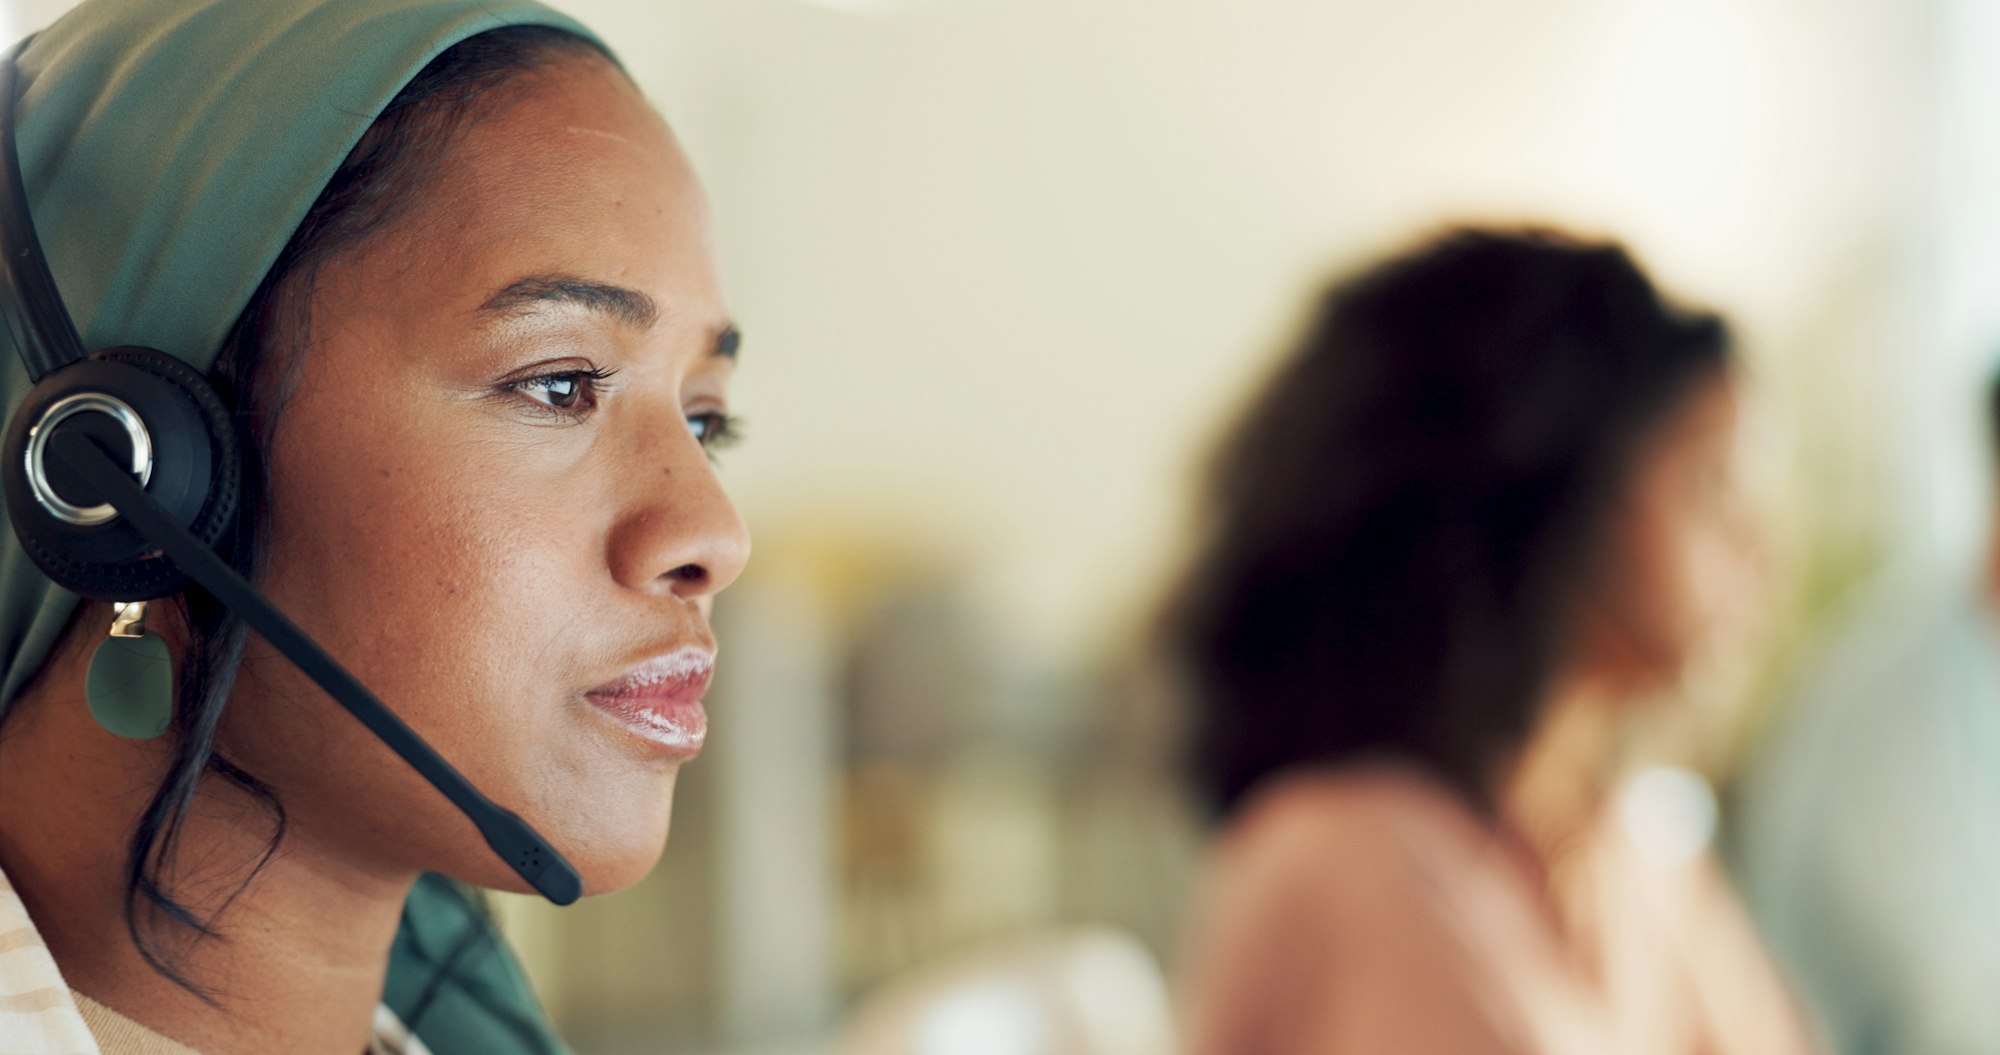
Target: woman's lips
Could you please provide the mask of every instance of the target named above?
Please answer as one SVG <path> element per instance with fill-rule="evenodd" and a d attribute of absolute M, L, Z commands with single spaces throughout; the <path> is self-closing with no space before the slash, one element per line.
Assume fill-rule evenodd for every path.
<path fill-rule="evenodd" d="M 668 754 L 691 757 L 701 750 L 707 731 L 707 717 L 701 701 L 709 685 L 713 667 L 712 653 L 691 645 L 637 665 L 615 679 L 587 692 L 588 701 L 639 737 L 660 747 Z"/>

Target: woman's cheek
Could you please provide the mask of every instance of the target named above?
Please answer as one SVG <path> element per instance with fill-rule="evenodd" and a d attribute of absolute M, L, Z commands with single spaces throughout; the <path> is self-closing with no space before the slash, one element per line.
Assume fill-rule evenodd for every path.
<path fill-rule="evenodd" d="M 1764 607 L 1766 584 L 1756 558 L 1755 540 L 1746 521 L 1728 509 L 1722 509 L 1704 525 L 1695 548 L 1695 566 L 1690 574 L 1704 628 L 1705 645 L 1723 649 L 1754 636 Z"/>

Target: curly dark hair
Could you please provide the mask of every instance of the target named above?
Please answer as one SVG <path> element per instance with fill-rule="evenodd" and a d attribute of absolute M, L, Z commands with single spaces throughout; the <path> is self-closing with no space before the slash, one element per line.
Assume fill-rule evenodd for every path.
<path fill-rule="evenodd" d="M 1220 449 L 1208 490 L 1208 536 L 1169 611 L 1169 654 L 1184 660 L 1197 699 L 1192 768 L 1212 803 L 1227 812 L 1272 775 L 1384 756 L 1423 768 L 1483 811 L 1493 807 L 1494 779 L 1530 736 L 1571 637 L 1578 595 L 1604 560 L 1615 505 L 1624 494 L 1642 444 L 1703 381 L 1727 374 L 1730 341 L 1720 318 L 1671 306 L 1622 247 L 1545 230 L 1457 229 L 1330 289 L 1299 346 Z"/>

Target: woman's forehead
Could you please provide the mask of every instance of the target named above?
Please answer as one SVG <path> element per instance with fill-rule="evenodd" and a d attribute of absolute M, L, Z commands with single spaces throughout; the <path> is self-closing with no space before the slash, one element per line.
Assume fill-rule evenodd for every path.
<path fill-rule="evenodd" d="M 709 207 L 696 175 L 667 126 L 615 67 L 593 58 L 538 72 L 466 128 L 427 178 L 421 198 L 385 232 L 378 267 L 361 266 L 406 286 L 433 280 L 451 289 L 451 303 L 477 309 L 494 294 L 529 277 L 560 274 L 636 291 L 670 313 L 720 313 L 721 293 L 711 253 Z"/>
<path fill-rule="evenodd" d="M 558 179 L 585 177 L 604 165 L 650 167 L 675 183 L 692 180 L 692 169 L 667 125 L 622 71 L 600 56 L 587 54 L 565 55 L 545 68 L 524 73 L 477 103 L 471 119 L 445 156 L 441 167 L 460 178 L 507 176 L 548 176 Z"/>

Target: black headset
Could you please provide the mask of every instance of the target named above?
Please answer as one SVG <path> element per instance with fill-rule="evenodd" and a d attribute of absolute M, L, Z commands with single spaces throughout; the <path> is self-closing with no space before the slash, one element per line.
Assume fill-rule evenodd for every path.
<path fill-rule="evenodd" d="M 8 517 L 21 544 L 35 565 L 60 587 L 96 601 L 144 601 L 195 588 L 212 595 L 285 656 L 471 819 L 493 850 L 531 886 L 553 903 L 568 905 L 581 895 L 581 879 L 573 867 L 520 817 L 492 802 L 232 568 L 215 550 L 237 514 L 241 475 L 239 443 L 229 409 L 199 370 L 160 350 L 132 346 L 86 351 L 56 285 L 32 222 L 16 142 L 15 113 L 20 100 L 18 57 L 26 41 L 0 62 L 0 310 L 34 387 L 7 423 L 0 468 Z"/>

